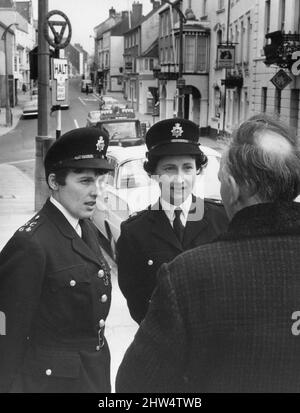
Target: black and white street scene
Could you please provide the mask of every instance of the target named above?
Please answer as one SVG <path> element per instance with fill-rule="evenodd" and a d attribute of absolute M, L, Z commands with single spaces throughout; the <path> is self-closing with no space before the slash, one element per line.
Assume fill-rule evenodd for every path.
<path fill-rule="evenodd" d="M 300 393 L 300 186 L 300 0 L 23 0 L 0 0 L 0 393 L 162 393 L 200 395 L 206 393 Z M 200 408 L 200 397 L 187 401 Z M 187 400 L 173 399 L 173 408 Z"/>

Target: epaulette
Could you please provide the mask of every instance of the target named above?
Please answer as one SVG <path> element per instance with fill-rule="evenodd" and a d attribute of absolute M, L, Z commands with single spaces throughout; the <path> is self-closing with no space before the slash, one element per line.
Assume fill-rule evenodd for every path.
<path fill-rule="evenodd" d="M 33 217 L 27 222 L 20 227 L 17 232 L 20 233 L 22 233 L 33 234 L 35 230 L 39 227 L 43 220 L 39 214 L 37 214 Z"/>
<path fill-rule="evenodd" d="M 223 208 L 223 203 L 221 199 L 216 199 L 218 198 L 214 199 L 210 198 L 205 198 L 204 201 L 205 203 L 209 203 L 209 204 L 217 206 L 222 206 Z"/>
<path fill-rule="evenodd" d="M 133 221 L 142 216 L 147 212 L 148 212 L 148 207 L 147 209 L 140 211 L 139 211 L 132 213 L 124 223 L 126 223 L 126 224 Z"/>

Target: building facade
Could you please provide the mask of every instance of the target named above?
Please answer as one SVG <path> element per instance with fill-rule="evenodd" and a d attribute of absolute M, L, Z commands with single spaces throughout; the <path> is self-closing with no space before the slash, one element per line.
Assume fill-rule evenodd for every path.
<path fill-rule="evenodd" d="M 213 7 L 210 11 L 211 27 L 210 92 L 210 113 L 209 117 L 210 131 L 212 135 L 222 132 L 230 134 L 239 124 L 250 116 L 261 112 L 270 114 L 284 121 L 300 133 L 299 116 L 299 101 L 300 78 L 292 73 L 286 62 L 286 54 L 290 50 L 300 50 L 300 29 L 299 0 L 258 0 L 254 1 L 244 0 L 215 0 Z M 234 64 L 232 68 L 219 68 L 217 62 L 218 44 L 233 46 L 235 50 Z M 273 60 L 268 61 L 265 48 L 271 40 L 266 39 L 266 35 L 273 37 L 275 33 L 274 39 L 283 38 L 277 46 L 279 53 Z M 272 79 L 282 69 L 290 79 L 290 83 L 281 88 L 274 85 Z M 280 53 L 284 53 L 285 62 L 281 60 Z"/>

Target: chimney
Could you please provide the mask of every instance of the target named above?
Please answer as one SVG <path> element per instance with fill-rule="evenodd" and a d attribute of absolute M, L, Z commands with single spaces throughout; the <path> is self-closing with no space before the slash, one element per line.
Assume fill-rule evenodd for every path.
<path fill-rule="evenodd" d="M 122 21 L 128 18 L 128 11 L 126 10 L 127 11 L 122 11 Z"/>
<path fill-rule="evenodd" d="M 133 1 L 135 2 L 132 5 L 132 17 L 133 25 L 135 25 L 142 17 L 143 6 L 142 3 L 137 2 Z"/>
<path fill-rule="evenodd" d="M 116 16 L 116 11 L 112 6 L 109 10 L 109 17 L 110 17 L 112 18 Z"/>
<path fill-rule="evenodd" d="M 160 1 L 152 0 L 151 1 L 153 6 L 153 10 L 155 10 L 159 8 L 160 6 Z"/>

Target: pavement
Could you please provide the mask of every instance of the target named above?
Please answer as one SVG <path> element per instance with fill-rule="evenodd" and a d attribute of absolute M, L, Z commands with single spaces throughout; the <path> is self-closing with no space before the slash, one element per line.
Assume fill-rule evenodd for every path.
<path fill-rule="evenodd" d="M 26 222 L 35 214 L 34 205 L 34 182 L 16 167 L 7 163 L 0 163 L 0 251 L 16 230 Z M 120 291 L 117 284 L 117 270 L 116 265 L 106 253 L 107 259 L 112 268 L 112 280 L 113 288 L 111 309 L 106 324 L 106 336 L 110 347 L 111 355 L 111 377 L 113 392 L 116 373 L 119 365 L 127 348 L 133 339 L 138 326 L 130 317 L 125 300 Z M 28 91 L 27 93 L 18 95 L 19 100 L 18 105 L 12 109 L 13 115 L 13 123 L 11 127 L 5 127 L 5 108 L 1 108 L 0 115 L 0 149 L 1 147 L 1 136 L 9 132 L 15 128 L 22 114 L 22 106 L 25 101 L 30 99 L 30 95 Z M 222 148 L 222 142 L 215 141 L 205 137 L 200 139 L 203 144 L 219 150 Z M 151 115 L 147 115 L 137 114 L 141 121 L 146 122 L 152 125 L 153 120 Z M 123 100 L 122 94 L 112 94 L 121 101 Z"/>

